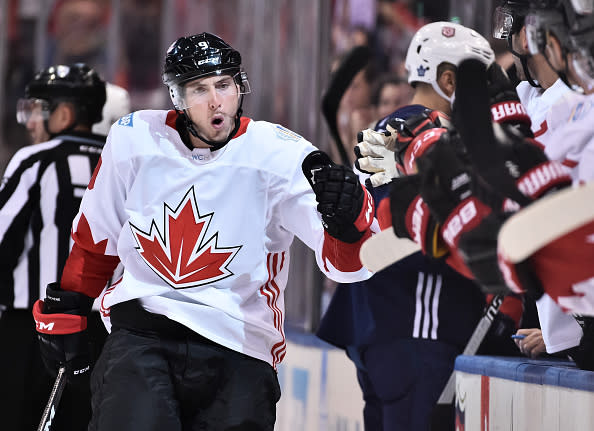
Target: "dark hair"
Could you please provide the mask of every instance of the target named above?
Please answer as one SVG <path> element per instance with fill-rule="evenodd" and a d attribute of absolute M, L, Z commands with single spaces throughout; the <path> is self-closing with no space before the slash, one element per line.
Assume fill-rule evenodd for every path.
<path fill-rule="evenodd" d="M 396 85 L 394 86 L 403 85 L 408 85 L 407 80 L 403 78 L 393 74 L 385 74 L 378 79 L 375 83 L 371 95 L 371 104 L 376 107 L 378 106 L 381 93 L 384 88 L 389 85 Z"/>

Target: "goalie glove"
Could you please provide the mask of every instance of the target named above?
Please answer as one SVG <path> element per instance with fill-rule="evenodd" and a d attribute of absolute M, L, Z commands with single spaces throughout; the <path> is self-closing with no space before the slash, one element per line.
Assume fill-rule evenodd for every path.
<path fill-rule="evenodd" d="M 91 369 L 91 355 L 87 329 L 87 317 L 91 310 L 94 299 L 77 292 L 61 290 L 58 283 L 52 283 L 47 286 L 45 300 L 39 300 L 34 304 L 33 311 L 42 358 L 46 367 L 51 374 L 55 376 L 61 365 L 65 365 L 68 382 L 74 384 L 87 385 Z"/>
<path fill-rule="evenodd" d="M 317 210 L 321 214 L 323 226 L 329 235 L 341 241 L 348 243 L 357 243 L 369 229 L 374 217 L 374 204 L 371 195 L 361 184 L 356 174 L 348 167 L 333 163 L 326 153 L 319 151 L 314 151 L 305 158 L 302 164 L 302 170 L 314 192 L 318 203 Z"/>
<path fill-rule="evenodd" d="M 378 187 L 382 185 L 387 184 L 394 178 L 398 177 L 398 172 L 393 152 L 394 144 L 394 135 L 388 131 L 382 132 L 367 129 L 358 133 L 357 139 L 358 143 L 354 149 L 357 159 L 354 165 L 362 172 L 370 174 L 370 177 L 366 181 L 367 187 Z"/>

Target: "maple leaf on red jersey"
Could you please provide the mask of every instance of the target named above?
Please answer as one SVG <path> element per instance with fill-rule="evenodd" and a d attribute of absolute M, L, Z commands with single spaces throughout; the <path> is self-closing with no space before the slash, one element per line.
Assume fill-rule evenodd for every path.
<path fill-rule="evenodd" d="M 200 215 L 192 186 L 186 194 L 177 208 L 173 210 L 164 203 L 165 214 L 164 221 L 164 235 L 160 232 L 154 219 L 148 233 L 131 224 L 132 232 L 138 244 L 139 253 L 145 262 L 164 280 L 174 288 L 183 288 L 194 287 L 221 280 L 234 274 L 227 267 L 242 246 L 228 247 L 217 247 L 218 232 L 206 239 L 209 224 L 213 214 Z"/>

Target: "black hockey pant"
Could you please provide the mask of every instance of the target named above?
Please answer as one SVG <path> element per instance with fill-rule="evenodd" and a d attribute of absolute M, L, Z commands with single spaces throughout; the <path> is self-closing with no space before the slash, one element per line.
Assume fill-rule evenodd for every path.
<path fill-rule="evenodd" d="M 152 329 L 161 326 L 157 331 L 115 326 L 109 336 L 92 375 L 91 385 L 93 413 L 89 431 L 151 431 L 196 431 L 200 430 L 217 431 L 273 431 L 276 413 L 276 403 L 280 397 L 280 389 L 275 371 L 268 363 L 242 354 L 219 345 L 162 316 L 156 316 L 161 318 L 157 323 L 148 325 Z M 114 314 L 115 305 L 112 309 L 112 323 L 118 324 Z M 142 311 L 151 317 L 156 315 Z"/>

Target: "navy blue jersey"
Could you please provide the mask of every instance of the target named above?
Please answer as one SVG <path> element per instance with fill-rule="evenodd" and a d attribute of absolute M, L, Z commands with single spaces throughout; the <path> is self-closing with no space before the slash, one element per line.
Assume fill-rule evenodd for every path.
<path fill-rule="evenodd" d="M 317 335 L 326 341 L 340 347 L 355 346 L 360 347 L 396 338 L 413 338 L 444 341 L 463 349 L 481 317 L 485 304 L 485 296 L 474 282 L 462 276 L 442 261 L 431 259 L 418 252 L 399 261 L 363 282 L 339 285 L 320 324 Z M 394 112 L 376 124 L 375 130 L 384 130 L 390 118 L 407 118 L 426 109 L 420 105 L 409 105 Z M 389 185 L 370 189 L 377 206 L 389 193 Z"/>

